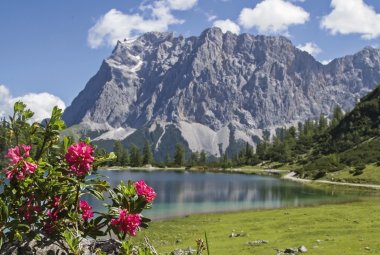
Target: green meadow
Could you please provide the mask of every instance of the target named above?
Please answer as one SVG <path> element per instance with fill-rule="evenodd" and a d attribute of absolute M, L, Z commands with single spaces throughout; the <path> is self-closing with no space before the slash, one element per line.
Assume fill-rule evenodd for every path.
<path fill-rule="evenodd" d="M 380 222 L 380 198 L 373 197 L 350 203 L 322 205 L 317 207 L 293 208 L 253 211 L 232 212 L 222 213 L 191 215 L 186 217 L 153 222 L 148 230 L 140 232 L 140 241 L 143 236 L 147 236 L 160 254 L 166 254 L 177 248 L 183 249 L 189 247 L 196 248 L 196 239 L 204 239 L 204 233 L 207 233 L 210 254 L 222 255 L 226 254 L 252 254 L 271 255 L 276 254 L 276 249 L 282 249 L 304 245 L 308 250 L 307 254 L 322 254 L 327 255 L 348 254 L 353 255 L 358 254 L 380 254 L 380 240 L 379 236 Z M 258 240 L 268 240 L 267 244 L 251 245 L 247 243 Z M 229 237 L 233 233 L 238 234 L 238 237 Z"/>

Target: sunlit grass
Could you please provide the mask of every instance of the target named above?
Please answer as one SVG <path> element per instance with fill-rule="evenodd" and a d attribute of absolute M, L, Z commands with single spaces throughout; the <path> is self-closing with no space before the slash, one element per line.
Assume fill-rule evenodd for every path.
<path fill-rule="evenodd" d="M 380 221 L 380 198 L 372 198 L 364 201 L 345 204 L 300 208 L 290 208 L 270 210 L 207 214 L 201 215 L 193 215 L 186 217 L 152 223 L 150 229 L 140 232 L 140 237 L 147 235 L 160 254 L 172 251 L 176 248 L 196 247 L 195 240 L 203 238 L 206 230 L 210 247 L 211 254 L 221 255 L 226 254 L 252 254 L 271 255 L 276 254 L 275 248 L 299 247 L 304 244 L 308 249 L 308 254 L 322 254 L 326 255 L 347 254 L 353 255 L 358 254 L 380 254 L 380 241 L 379 237 Z M 269 243 L 256 246 L 250 246 L 245 243 L 255 240 L 268 240 Z M 232 231 L 245 233 L 242 237 L 229 238 Z"/>
<path fill-rule="evenodd" d="M 343 170 L 336 172 L 329 173 L 322 179 L 337 181 L 345 182 L 360 183 L 376 184 L 380 184 L 380 167 L 375 164 L 369 164 L 371 165 L 367 165 L 362 174 L 356 176 L 349 172 L 354 169 L 352 168 L 353 169 L 348 168 L 348 167 Z"/>

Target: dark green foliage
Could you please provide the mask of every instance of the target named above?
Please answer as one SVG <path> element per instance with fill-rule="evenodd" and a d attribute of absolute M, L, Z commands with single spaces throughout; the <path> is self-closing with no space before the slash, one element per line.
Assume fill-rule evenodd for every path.
<path fill-rule="evenodd" d="M 133 167 L 137 167 L 142 166 L 142 158 L 143 160 L 140 149 L 134 144 L 133 143 L 130 149 L 130 165 Z"/>
<path fill-rule="evenodd" d="M 272 161 L 284 163 L 288 163 L 297 162 L 304 166 L 299 172 L 304 176 L 314 178 L 321 178 L 327 173 L 341 170 L 347 166 L 354 167 L 353 174 L 358 175 L 362 173 L 366 164 L 380 162 L 380 86 L 361 100 L 351 112 L 344 116 L 342 109 L 338 105 L 334 110 L 332 119 L 330 125 L 322 113 L 317 121 L 308 120 L 304 123 L 298 123 L 298 131 L 293 127 L 286 129 L 276 129 L 276 135 L 269 144 L 268 135 L 266 135 L 264 141 L 258 144 L 256 150 L 256 158 L 260 161 Z M 239 156 L 235 158 L 239 163 Z"/>
<path fill-rule="evenodd" d="M 1 120 L 0 125 L 0 169 L 3 169 L 5 166 L 6 164 L 5 160 L 6 162 L 5 156 L 8 149 L 7 140 L 7 130 L 8 124 L 5 120 Z"/>
<path fill-rule="evenodd" d="M 305 175 L 308 176 L 312 176 L 316 178 L 315 176 L 320 175 L 321 172 L 333 172 L 341 170 L 344 168 L 344 165 L 340 163 L 340 159 L 339 155 L 335 154 L 331 154 L 333 155 L 324 156 L 315 160 L 304 166 Z"/>
<path fill-rule="evenodd" d="M 151 164 L 153 161 L 153 156 L 150 144 L 149 143 L 146 139 L 144 143 L 143 154 L 143 163 L 144 165 Z"/>
<path fill-rule="evenodd" d="M 201 165 L 205 165 L 207 162 L 207 155 L 203 149 L 200 154 L 200 157 L 199 162 Z"/>
<path fill-rule="evenodd" d="M 184 163 L 184 150 L 183 145 L 179 144 L 176 144 L 175 149 L 174 160 L 174 164 L 177 166 L 182 166 Z"/>
<path fill-rule="evenodd" d="M 167 153 L 165 157 L 165 163 L 164 161 L 166 167 L 167 166 L 171 163 L 169 162 L 171 162 L 169 153 Z"/>
<path fill-rule="evenodd" d="M 318 172 L 323 170 L 327 172 L 336 171 L 342 169 L 346 166 L 350 166 L 356 169 L 351 171 L 354 175 L 358 175 L 362 174 L 366 164 L 380 162 L 380 85 L 375 90 L 363 98 L 350 113 L 344 116 L 340 108 L 335 108 L 332 122 L 330 127 L 320 134 L 313 137 L 313 143 L 312 152 L 308 157 L 308 161 L 312 161 L 303 167 L 303 174 L 311 176 L 318 176 Z"/>
<path fill-rule="evenodd" d="M 371 138 L 380 136 L 380 86 L 378 86 L 375 90 L 361 100 L 352 111 L 345 116 L 326 136 L 327 142 L 330 146 L 326 146 L 327 152 L 341 152 L 351 148 L 356 145 Z"/>

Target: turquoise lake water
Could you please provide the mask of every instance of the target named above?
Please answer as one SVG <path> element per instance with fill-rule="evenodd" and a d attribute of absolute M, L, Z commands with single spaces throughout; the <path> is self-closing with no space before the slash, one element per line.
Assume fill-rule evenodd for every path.
<path fill-rule="evenodd" d="M 355 200 L 358 198 L 358 194 L 346 193 L 339 192 L 328 189 L 324 190 L 311 188 L 302 184 L 273 177 L 239 174 L 179 172 L 169 171 L 156 171 L 152 172 L 140 171 L 116 171 L 100 170 L 99 173 L 107 176 L 108 180 L 113 187 L 120 183 L 121 180 L 126 181 L 130 180 L 135 181 L 142 179 L 156 191 L 157 197 L 154 202 L 152 209 L 144 211 L 144 215 L 153 219 L 158 219 L 189 215 L 189 214 L 213 212 L 245 210 L 252 209 L 263 209 L 287 207 L 296 207 L 329 203 L 337 203 Z"/>

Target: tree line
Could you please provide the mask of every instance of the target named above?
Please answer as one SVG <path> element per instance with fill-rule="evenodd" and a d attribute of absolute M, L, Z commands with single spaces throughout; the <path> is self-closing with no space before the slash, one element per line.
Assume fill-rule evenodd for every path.
<path fill-rule="evenodd" d="M 117 160 L 111 163 L 111 165 L 116 166 L 121 166 L 140 167 L 148 165 L 152 165 L 160 167 L 178 167 L 192 165 L 202 164 L 206 164 L 207 160 L 207 155 L 204 151 L 200 152 L 192 152 L 190 156 L 186 158 L 184 147 L 182 144 L 176 144 L 174 154 L 167 153 L 163 162 L 154 160 L 151 144 L 145 139 L 143 148 L 140 148 L 134 144 L 131 144 L 128 148 L 120 141 L 116 141 L 114 144 L 113 151 L 117 157 Z M 98 149 L 97 153 L 105 155 L 106 151 L 102 149 Z"/>

